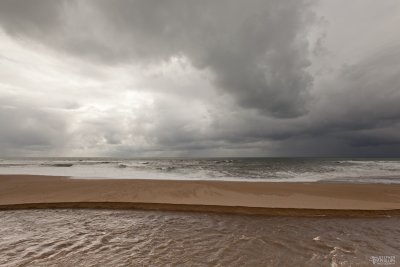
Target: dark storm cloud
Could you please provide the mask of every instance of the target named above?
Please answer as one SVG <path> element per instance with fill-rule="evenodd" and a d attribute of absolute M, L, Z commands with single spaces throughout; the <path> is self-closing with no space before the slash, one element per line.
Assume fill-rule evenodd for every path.
<path fill-rule="evenodd" d="M 161 3 L 152 1 L 120 1 L 116 4 L 104 0 L 104 5 L 100 7 L 106 17 L 115 23 L 115 30 L 122 29 L 132 38 L 133 52 L 137 57 L 146 59 L 163 58 L 181 54 L 187 56 L 196 67 L 209 68 L 216 74 L 216 81 L 221 88 L 235 97 L 242 106 L 256 109 L 281 117 L 291 117 L 303 113 L 307 92 L 312 80 L 305 70 L 309 63 L 307 59 L 307 43 L 305 39 L 305 28 L 312 18 L 308 4 L 303 1 L 253 1 L 165 1 Z"/>
<path fill-rule="evenodd" d="M 393 46 L 385 49 L 356 64 L 344 67 L 338 74 L 330 84 L 327 84 L 326 92 L 320 96 L 320 101 L 318 104 L 318 113 L 315 114 L 318 127 L 330 131 L 337 130 L 341 131 L 346 130 L 359 130 L 391 126 L 400 120 L 400 105 L 398 105 L 400 98 L 400 74 L 400 46 Z"/>
<path fill-rule="evenodd" d="M 189 140 L 188 145 L 198 142 L 211 141 L 216 145 L 219 140 L 224 140 L 225 144 L 217 144 L 222 147 L 232 147 L 238 144 L 250 146 L 262 140 L 268 140 L 276 143 L 271 147 L 266 144 L 265 149 L 273 152 L 274 155 L 312 155 L 327 156 L 336 155 L 359 156 L 400 156 L 400 149 L 400 46 L 390 46 L 352 65 L 344 67 L 325 84 L 324 90 L 317 95 L 310 112 L 307 116 L 288 120 L 267 117 L 244 110 L 225 110 L 226 114 L 213 115 L 213 120 L 207 135 L 201 135 L 198 140 Z M 184 140 L 169 130 L 168 134 L 177 137 L 174 144 L 164 143 L 173 147 Z M 182 134 L 193 138 L 197 137 L 193 134 Z M 164 133 L 166 128 L 156 130 Z"/>
<path fill-rule="evenodd" d="M 334 155 L 363 156 L 400 156 L 400 53 L 399 40 L 394 39 L 377 47 L 358 43 L 361 53 L 338 53 L 348 47 L 357 47 L 357 37 L 347 38 L 359 28 L 366 30 L 371 22 L 358 20 L 357 13 L 346 21 L 357 21 L 356 27 L 347 32 L 343 25 L 334 31 L 323 32 L 320 36 L 310 35 L 310 30 L 323 20 L 327 24 L 337 24 L 342 15 L 335 15 L 336 21 L 315 16 L 314 1 L 303 0 L 249 0 L 203 0 L 134 0 L 98 1 L 0 0 L 0 26 L 12 40 L 0 54 L 0 62 L 5 68 L 0 69 L 0 125 L 8 125 L 0 128 L 0 150 L 7 155 L 25 151 L 44 154 L 65 149 L 65 153 L 124 156 L 160 155 L 165 156 L 330 156 Z M 14 59 L 7 54 L 13 52 L 12 41 L 28 49 L 32 43 L 45 45 L 32 48 L 32 60 Z M 71 110 L 55 112 L 49 108 L 63 109 L 66 102 Z M 389 19 L 384 24 L 394 27 Z M 332 32 L 337 39 L 331 41 Z"/>
<path fill-rule="evenodd" d="M 63 1 L 41 0 L 34 0 L 30 1 L 18 0 L 2 0 L 0 3 L 0 21 L 3 26 L 9 33 L 17 35 L 28 35 L 33 37 L 38 35 L 42 38 L 44 33 L 54 31 L 61 23 Z"/>
<path fill-rule="evenodd" d="M 42 110 L 38 107 L 34 107 L 30 104 L 4 97 L 0 97 L 0 126 L 0 150 L 3 155 L 23 156 L 36 155 L 39 153 L 45 153 L 60 152 L 60 150 L 68 139 L 66 119 L 58 114 Z"/>
<path fill-rule="evenodd" d="M 294 131 L 289 131 L 289 139 L 295 139 L 284 144 L 280 148 L 290 149 L 293 143 L 302 144 L 296 149 L 303 152 L 307 151 L 311 154 L 315 151 L 321 154 L 321 147 L 325 155 L 383 155 L 400 156 L 399 124 L 400 120 L 400 46 L 389 46 L 355 64 L 345 67 L 333 77 L 329 83 L 325 84 L 324 93 L 320 93 L 310 115 L 292 124 Z"/>
<path fill-rule="evenodd" d="M 215 74 L 215 83 L 224 92 L 232 95 L 242 107 L 260 110 L 263 113 L 278 117 L 295 117 L 304 113 L 309 89 L 312 83 L 312 77 L 304 70 L 310 63 L 307 58 L 308 54 L 308 44 L 305 38 L 305 30 L 314 17 L 309 10 L 309 1 L 250 0 L 245 2 L 237 0 L 208 1 L 180 0 L 156 1 L 141 0 L 131 1 L 126 0 L 77 2 L 69 1 L 31 1 L 16 1 L 2 2 L 1 22 L 11 33 L 31 36 L 35 34 L 50 46 L 60 48 L 77 55 L 112 63 L 124 62 L 128 60 L 144 63 L 163 61 L 175 56 L 186 56 L 197 68 L 207 68 Z M 76 26 L 72 21 L 76 20 Z"/>

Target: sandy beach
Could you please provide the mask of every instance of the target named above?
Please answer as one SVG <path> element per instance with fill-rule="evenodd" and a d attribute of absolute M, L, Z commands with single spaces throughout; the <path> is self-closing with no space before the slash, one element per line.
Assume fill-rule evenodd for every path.
<path fill-rule="evenodd" d="M 372 216 L 389 215 L 400 215 L 400 185 L 331 183 L 282 183 L 260 182 L 204 181 L 118 179 L 73 179 L 66 177 L 23 175 L 0 175 L 0 209 L 37 208 L 120 208 L 198 211 L 299 216 L 304 215 Z"/>
<path fill-rule="evenodd" d="M 67 177 L 24 175 L 0 175 L 0 237 L 0 266 L 167 266 L 350 266 L 349 263 L 359 266 L 367 266 L 375 255 L 387 255 L 394 262 L 398 254 L 398 228 L 400 216 L 400 184 L 369 184 L 314 182 L 310 183 L 280 183 L 266 182 L 122 179 L 75 179 Z"/>

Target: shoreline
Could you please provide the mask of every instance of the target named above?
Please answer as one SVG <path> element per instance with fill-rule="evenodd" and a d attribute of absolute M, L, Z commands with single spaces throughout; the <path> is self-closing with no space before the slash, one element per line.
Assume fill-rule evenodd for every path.
<path fill-rule="evenodd" d="M 378 217 L 385 216 L 400 216 L 400 184 L 357 184 L 345 183 L 301 182 L 297 183 L 287 182 L 266 182 L 175 180 L 123 179 L 80 179 L 57 176 L 17 175 L 0 175 L 0 210 L 20 209 L 67 208 L 165 210 L 175 211 L 229 213 L 280 216 Z"/>
<path fill-rule="evenodd" d="M 79 209 L 102 210 L 131 210 L 154 211 L 189 212 L 197 212 L 223 214 L 250 215 L 278 216 L 295 217 L 342 218 L 369 218 L 392 217 L 400 217 L 400 209 L 386 210 L 358 210 L 336 209 L 309 209 L 287 208 L 265 208 L 255 207 L 233 206 L 201 205 L 174 204 L 156 203 L 113 202 L 112 202 L 60 202 L 56 203 L 37 203 L 15 204 L 0 205 L 0 211 L 20 210 L 63 209 Z"/>

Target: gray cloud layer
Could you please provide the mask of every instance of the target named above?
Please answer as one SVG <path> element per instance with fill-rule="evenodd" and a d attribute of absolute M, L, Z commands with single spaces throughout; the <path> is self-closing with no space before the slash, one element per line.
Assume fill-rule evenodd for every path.
<path fill-rule="evenodd" d="M 324 53 L 312 54 L 311 51 L 341 50 L 336 45 L 339 40 L 329 41 L 329 31 L 316 36 L 314 30 L 320 26 L 320 15 L 313 1 L 252 0 L 248 1 L 183 1 L 179 0 L 157 1 L 126 0 L 110 1 L 55 1 L 39 0 L 29 1 L 12 0 L 0 2 L 0 24 L 10 38 L 18 43 L 45 45 L 34 53 L 67 62 L 61 71 L 88 82 L 77 83 L 70 87 L 64 85 L 70 78 L 61 76 L 54 81 L 39 83 L 37 87 L 39 91 L 54 85 L 55 89 L 49 92 L 57 101 L 35 99 L 40 104 L 30 105 L 28 101 L 16 103 L 17 94 L 0 93 L 2 97 L 0 123 L 10 126 L 0 131 L 0 147 L 5 154 L 31 152 L 35 154 L 57 153 L 68 155 L 86 153 L 97 155 L 198 155 L 202 156 L 301 155 L 379 155 L 400 156 L 400 140 L 398 136 L 400 111 L 399 104 L 400 50 L 397 40 L 381 48 L 367 47 L 368 52 L 349 63 L 339 56 L 332 60 L 336 65 L 324 63 Z M 2 78 L 7 87 L 30 87 L 28 83 L 21 85 L 7 73 Z M 126 99 L 133 91 L 145 95 L 142 102 L 132 97 L 132 105 Z M 330 70 L 323 75 L 317 68 Z M 324 35 L 332 45 L 324 43 Z M 10 56 L 2 53 L 3 61 Z M 65 109 L 64 99 L 70 107 Z"/>
<path fill-rule="evenodd" d="M 184 1 L 180 0 L 158 1 L 131 1 L 127 0 L 109 1 L 75 2 L 40 1 L 40 6 L 34 1 L 17 1 L 4 1 L 0 7 L 3 12 L 1 20 L 9 32 L 16 35 L 23 34 L 43 40 L 51 46 L 56 46 L 76 55 L 114 63 L 129 60 L 144 62 L 166 60 L 174 56 L 184 55 L 197 67 L 210 69 L 215 75 L 215 81 L 221 89 L 234 96 L 240 105 L 280 117 L 293 117 L 304 113 L 308 90 L 312 82 L 312 77 L 304 70 L 310 63 L 307 58 L 308 54 L 308 45 L 305 39 L 305 29 L 312 19 L 312 15 L 308 10 L 309 4 L 302 1 L 257 0 L 245 1 Z"/>

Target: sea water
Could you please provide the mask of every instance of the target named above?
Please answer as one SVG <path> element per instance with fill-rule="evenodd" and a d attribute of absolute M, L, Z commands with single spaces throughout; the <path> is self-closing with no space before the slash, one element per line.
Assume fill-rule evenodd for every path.
<path fill-rule="evenodd" d="M 309 267 L 334 266 L 400 266 L 400 218 L 327 218 L 275 217 L 179 212 L 112 210 L 66 210 L 38 210 L 0 211 L 0 266 L 113 266 L 241 266 L 305 266 Z M 380 258 L 390 260 L 390 264 L 377 264 Z"/>
<path fill-rule="evenodd" d="M 89 179 L 93 178 L 104 179 L 120 178 L 125 179 L 133 178 L 146 179 L 184 179 L 207 180 L 235 180 L 258 181 L 263 180 L 273 182 L 314 182 L 318 181 L 364 183 L 400 183 L 400 159 L 391 159 L 335 158 L 1 158 L 0 163 L 0 174 L 26 174 L 45 175 L 68 176 L 74 178 L 80 178 Z"/>

